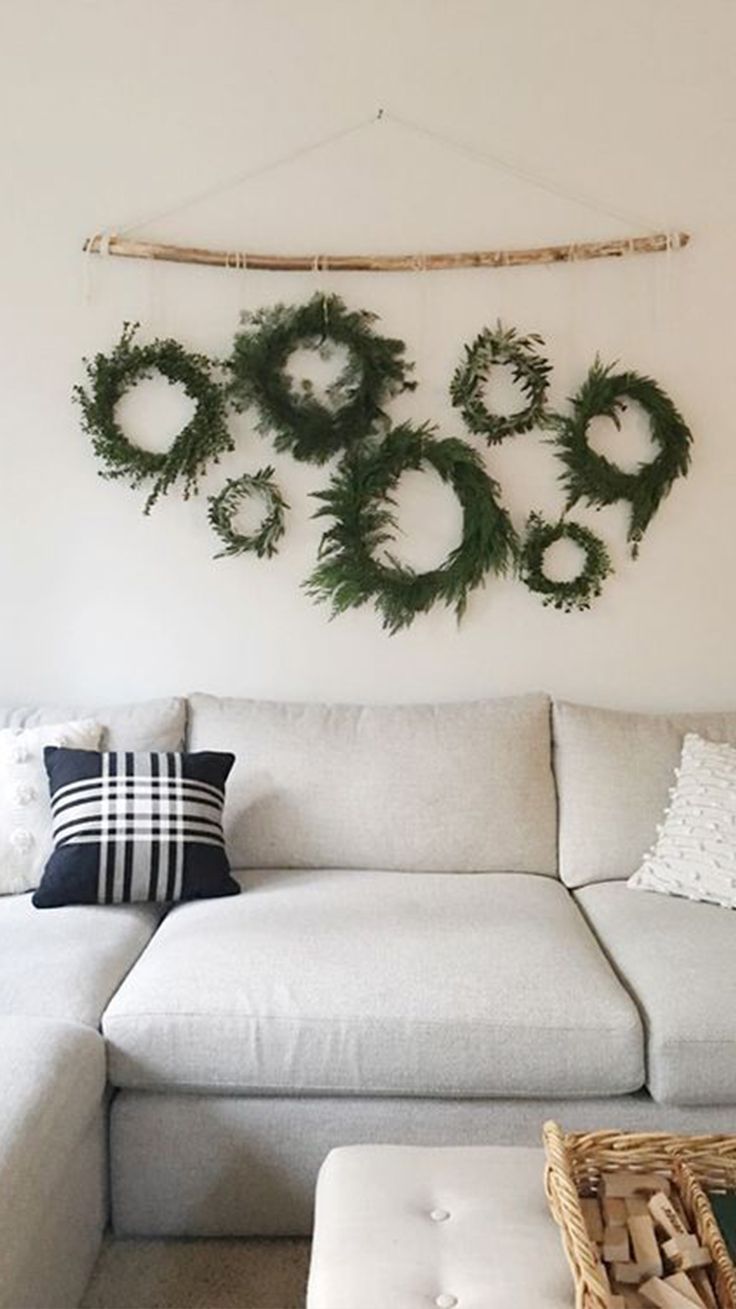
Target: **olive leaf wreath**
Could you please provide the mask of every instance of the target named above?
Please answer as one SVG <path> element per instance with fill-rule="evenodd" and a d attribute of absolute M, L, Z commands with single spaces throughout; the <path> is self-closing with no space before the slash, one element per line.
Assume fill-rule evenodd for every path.
<path fill-rule="evenodd" d="M 237 478 L 228 479 L 223 488 L 208 499 L 208 519 L 213 529 L 225 546 L 214 558 L 233 556 L 253 552 L 260 558 L 274 556 L 285 531 L 285 513 L 289 507 L 276 484 L 273 466 L 268 466 L 258 470 L 255 474 L 245 474 Z M 265 501 L 267 511 L 257 530 L 251 533 L 238 532 L 234 526 L 234 517 L 242 500 L 255 494 Z"/>

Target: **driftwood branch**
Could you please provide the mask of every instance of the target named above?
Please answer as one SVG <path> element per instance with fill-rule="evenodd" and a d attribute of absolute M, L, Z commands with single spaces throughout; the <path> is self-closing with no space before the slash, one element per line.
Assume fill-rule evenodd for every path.
<path fill-rule="evenodd" d="M 125 237 L 96 235 L 85 241 L 83 249 L 87 252 L 130 258 L 216 266 L 241 270 L 398 272 L 448 270 L 466 268 L 493 268 L 547 264 L 677 250 L 689 243 L 690 235 L 684 232 L 661 232 L 639 237 L 521 249 L 469 251 L 465 252 L 387 255 L 281 255 L 207 249 L 133 240 Z"/>

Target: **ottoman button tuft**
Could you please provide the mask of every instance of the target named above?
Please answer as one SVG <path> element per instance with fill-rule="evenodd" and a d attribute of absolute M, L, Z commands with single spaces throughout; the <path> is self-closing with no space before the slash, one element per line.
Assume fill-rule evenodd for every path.
<path fill-rule="evenodd" d="M 456 1297 L 450 1294 L 441 1294 L 436 1298 L 435 1303 L 438 1309 L 454 1309 L 458 1305 L 458 1301 Z"/>
<path fill-rule="evenodd" d="M 446 1209 L 436 1208 L 431 1211 L 430 1216 L 431 1219 L 436 1222 L 442 1222 L 450 1218 L 450 1213 Z"/>

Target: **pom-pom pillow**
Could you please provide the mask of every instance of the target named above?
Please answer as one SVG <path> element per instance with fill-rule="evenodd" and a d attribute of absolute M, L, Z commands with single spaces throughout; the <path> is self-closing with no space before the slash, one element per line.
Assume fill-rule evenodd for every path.
<path fill-rule="evenodd" d="M 44 751 L 51 798 L 54 847 L 33 902 L 39 909 L 75 903 L 172 902 L 235 894 L 241 889 L 231 877 L 222 828 L 226 781 L 235 757 L 226 753 L 101 752 L 51 748 Z"/>
<path fill-rule="evenodd" d="M 676 771 L 676 784 L 671 791 L 671 800 L 654 847 L 644 860 L 641 867 L 629 880 L 628 885 L 636 889 L 655 891 L 736 908 L 736 750 L 731 745 L 708 742 L 693 733 L 684 737 L 680 766 Z"/>
<path fill-rule="evenodd" d="M 57 724 L 23 729 L 0 729 L 0 895 L 26 892 L 37 887 L 52 846 L 52 830 L 48 783 L 44 765 L 43 750 L 46 745 L 96 749 L 100 743 L 102 726 L 90 718 Z"/>

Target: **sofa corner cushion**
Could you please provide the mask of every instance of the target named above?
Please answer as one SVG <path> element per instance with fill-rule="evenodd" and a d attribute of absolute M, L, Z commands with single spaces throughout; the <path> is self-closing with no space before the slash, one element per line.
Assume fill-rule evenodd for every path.
<path fill-rule="evenodd" d="M 596 882 L 628 878 L 636 871 L 655 840 L 657 825 L 662 821 L 686 732 L 695 732 L 711 741 L 724 741 L 736 746 L 736 713 L 641 714 L 556 702 L 553 707 L 553 747 L 559 811 L 559 872 L 564 883 L 573 888 Z"/>
<path fill-rule="evenodd" d="M 235 1093 L 457 1096 L 581 1096 L 630 1092 L 643 1084 L 643 1036 L 637 1011 L 608 964 L 568 892 L 554 879 L 520 874 L 407 874 L 391 872 L 278 870 L 244 875 L 244 895 L 233 900 L 175 906 L 107 1009 L 103 1021 L 113 1085 L 158 1090 L 169 1088 Z"/>
<path fill-rule="evenodd" d="M 540 694 L 482 702 L 429 705 L 340 705 L 255 702 L 197 694 L 190 699 L 190 749 L 232 749 L 238 757 L 230 781 L 225 831 L 234 867 L 299 867 L 380 868 L 400 870 L 523 871 L 556 875 L 556 801 L 552 771 L 548 698 Z"/>
<path fill-rule="evenodd" d="M 0 705 L 0 727 L 23 728 L 52 724 L 75 718 L 94 718 L 103 728 L 101 748 L 105 750 L 158 751 L 179 751 L 184 749 L 187 707 L 185 699 L 178 697 L 167 697 L 132 703 L 106 706 L 44 704 L 19 706 Z"/>
<path fill-rule="evenodd" d="M 644 1021 L 647 1045 L 647 1087 L 655 1100 L 674 1105 L 736 1105 L 736 1010 L 731 1000 L 736 992 L 736 913 L 717 906 L 630 889 L 624 882 L 587 886 L 576 892 L 576 899 L 617 971 L 636 1000 Z"/>
<path fill-rule="evenodd" d="M 105 1006 L 154 933 L 162 915 L 160 905 L 74 905 L 43 912 L 33 907 L 30 894 L 0 898 L 0 1017 L 51 1018 L 98 1027 Z"/>

